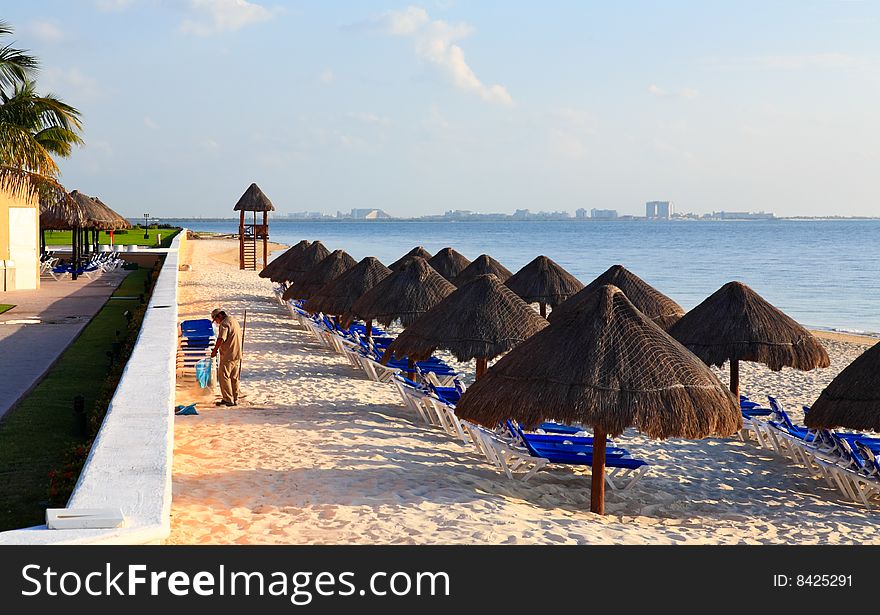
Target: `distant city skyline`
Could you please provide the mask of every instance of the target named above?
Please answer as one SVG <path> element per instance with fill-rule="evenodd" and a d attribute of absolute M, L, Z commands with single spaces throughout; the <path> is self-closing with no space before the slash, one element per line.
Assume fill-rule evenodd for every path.
<path fill-rule="evenodd" d="M 98 197 L 126 215 L 226 217 L 248 184 L 256 181 L 280 211 L 323 212 L 381 209 L 398 218 L 427 215 L 454 209 L 488 212 L 604 210 L 643 217 L 647 200 L 672 201 L 676 211 L 772 211 L 778 216 L 880 216 L 880 186 L 872 179 L 880 165 L 880 119 L 875 108 L 880 96 L 880 3 L 834 1 L 611 3 L 605 2 L 487 3 L 435 0 L 420 3 L 211 0 L 37 0 L 5 6 L 3 18 L 16 28 L 13 40 L 41 58 L 38 89 L 55 93 L 83 111 L 85 145 L 60 163 L 63 185 Z"/>

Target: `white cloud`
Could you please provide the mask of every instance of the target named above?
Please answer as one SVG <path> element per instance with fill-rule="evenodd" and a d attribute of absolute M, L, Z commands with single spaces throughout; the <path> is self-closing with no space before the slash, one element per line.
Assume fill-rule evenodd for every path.
<path fill-rule="evenodd" d="M 94 3 L 97 8 L 102 11 L 120 11 L 127 8 L 133 4 L 134 0 L 95 0 Z"/>
<path fill-rule="evenodd" d="M 42 90 L 53 93 L 77 107 L 77 100 L 87 100 L 99 98 L 104 94 L 104 90 L 94 78 L 84 73 L 77 67 L 63 69 L 55 67 L 50 67 L 41 72 L 39 82 Z"/>
<path fill-rule="evenodd" d="M 370 124 L 386 126 L 390 124 L 389 118 L 371 113 L 367 112 L 350 112 L 346 114 L 349 118 Z"/>
<path fill-rule="evenodd" d="M 42 43 L 51 44 L 57 43 L 63 41 L 66 37 L 65 32 L 55 24 L 48 21 L 36 20 L 26 26 L 25 31 Z"/>
<path fill-rule="evenodd" d="M 145 116 L 143 119 L 144 125 L 148 128 L 152 130 L 159 130 L 159 125 L 154 119 L 149 116 Z"/>
<path fill-rule="evenodd" d="M 680 96 L 683 98 L 692 99 L 699 97 L 699 91 L 693 88 L 685 88 L 681 90 Z"/>
<path fill-rule="evenodd" d="M 271 20 L 275 12 L 262 5 L 241 0 L 189 0 L 190 8 L 194 14 L 194 18 L 184 20 L 181 25 L 181 31 L 199 36 L 206 36 L 217 33 L 238 30 L 249 25 Z"/>
<path fill-rule="evenodd" d="M 416 52 L 419 57 L 437 66 L 449 75 L 456 87 L 475 92 L 487 102 L 507 105 L 512 104 L 513 100 L 506 88 L 499 84 L 485 85 L 475 74 L 466 61 L 462 48 L 452 42 L 469 36 L 474 30 L 469 24 L 450 24 L 442 20 L 431 19 L 426 10 L 420 7 L 410 6 L 403 10 L 386 12 L 380 23 L 388 34 L 414 39 Z"/>
<path fill-rule="evenodd" d="M 667 91 L 654 84 L 648 85 L 647 91 L 653 95 L 659 97 L 663 97 L 667 96 Z"/>
<path fill-rule="evenodd" d="M 318 77 L 318 81 L 324 85 L 328 85 L 332 84 L 335 80 L 335 74 L 329 69 L 325 69 Z"/>
<path fill-rule="evenodd" d="M 551 115 L 554 125 L 549 128 L 547 139 L 549 151 L 556 156 L 576 159 L 583 158 L 588 151 L 588 140 L 596 133 L 597 119 L 589 112 L 569 107 L 565 107 L 554 111 Z"/>

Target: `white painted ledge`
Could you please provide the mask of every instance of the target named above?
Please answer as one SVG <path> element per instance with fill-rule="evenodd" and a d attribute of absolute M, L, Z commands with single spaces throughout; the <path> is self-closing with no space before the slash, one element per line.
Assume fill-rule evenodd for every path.
<path fill-rule="evenodd" d="M 0 545 L 23 544 L 138 544 L 161 543 L 169 536 L 172 487 L 172 466 L 178 318 L 177 294 L 180 243 L 187 235 L 185 228 L 173 240 L 152 294 L 137 340 L 67 508 L 120 508 L 126 519 L 125 526 L 113 529 L 67 530 L 48 530 L 45 525 L 0 533 Z"/>

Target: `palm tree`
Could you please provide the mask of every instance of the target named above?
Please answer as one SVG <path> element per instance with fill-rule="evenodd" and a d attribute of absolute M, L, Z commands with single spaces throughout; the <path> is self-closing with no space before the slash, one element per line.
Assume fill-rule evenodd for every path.
<path fill-rule="evenodd" d="M 6 45 L 0 48 L 0 182 L 13 190 L 24 187 L 43 193 L 55 193 L 57 199 L 63 189 L 57 181 L 59 170 L 52 156 L 69 156 L 73 145 L 83 143 L 80 136 L 81 124 L 79 111 L 50 94 L 39 96 L 31 79 L 38 65 L 36 59 L 25 51 Z M 9 35 L 14 30 L 5 22 L 0 21 L 0 36 Z"/>

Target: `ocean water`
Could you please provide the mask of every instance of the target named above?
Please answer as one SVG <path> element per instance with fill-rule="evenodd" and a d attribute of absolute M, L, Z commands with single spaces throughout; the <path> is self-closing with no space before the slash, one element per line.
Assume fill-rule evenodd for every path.
<path fill-rule="evenodd" d="M 729 280 L 741 280 L 799 322 L 808 326 L 880 334 L 880 220 L 799 221 L 789 220 L 735 222 L 684 221 L 666 222 L 628 221 L 601 222 L 583 221 L 426 222 L 411 221 L 345 222 L 302 221 L 270 218 L 270 239 L 291 245 L 302 239 L 321 240 L 329 250 L 344 249 L 358 260 L 370 254 L 388 265 L 416 245 L 422 245 L 432 253 L 448 245 L 472 259 L 486 252 L 514 272 L 538 255 L 548 255 L 586 284 L 613 264 L 622 264 L 689 310 Z M 199 231 L 237 233 L 237 220 L 161 220 Z"/>

